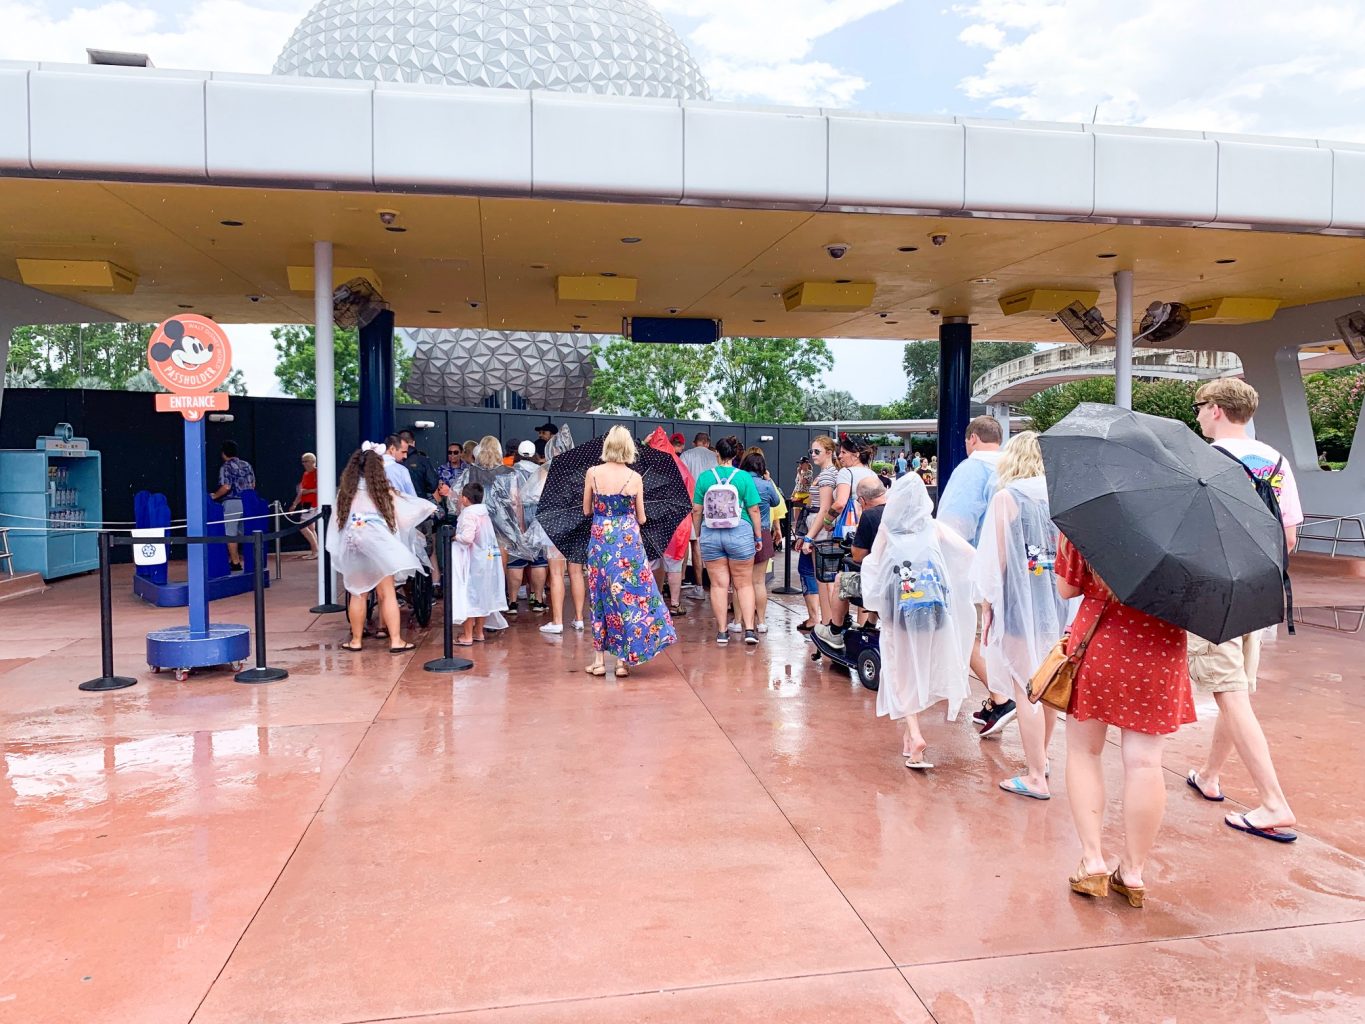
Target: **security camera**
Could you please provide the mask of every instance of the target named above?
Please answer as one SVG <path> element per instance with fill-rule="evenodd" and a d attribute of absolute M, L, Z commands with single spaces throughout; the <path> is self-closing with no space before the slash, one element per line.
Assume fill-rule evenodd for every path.
<path fill-rule="evenodd" d="M 480 302 L 476 301 L 469 301 L 468 304 L 471 309 L 476 309 L 480 307 Z"/>
<path fill-rule="evenodd" d="M 938 316 L 941 311 L 939 308 L 929 308 L 928 311 L 932 316 Z"/>
<path fill-rule="evenodd" d="M 884 311 L 877 313 L 878 317 L 884 319 L 889 316 L 889 312 Z"/>
<path fill-rule="evenodd" d="M 398 217 L 398 211 L 383 209 L 376 212 L 382 224 L 386 226 L 394 225 Z"/>
<path fill-rule="evenodd" d="M 837 260 L 844 258 L 850 248 L 849 244 L 843 243 L 832 243 L 825 246 L 825 249 L 830 258 Z"/>
<path fill-rule="evenodd" d="M 670 307 L 667 311 L 669 314 L 674 315 L 678 314 L 680 311 L 680 307 Z"/>
<path fill-rule="evenodd" d="M 253 303 L 259 303 L 262 299 L 262 295 L 248 295 L 247 298 Z"/>
<path fill-rule="evenodd" d="M 936 247 L 940 247 L 946 244 L 949 236 L 945 233 L 935 233 L 930 236 L 931 243 Z"/>
<path fill-rule="evenodd" d="M 577 331 L 581 331 L 582 325 L 577 323 L 572 324 L 572 329 L 577 332 Z"/>

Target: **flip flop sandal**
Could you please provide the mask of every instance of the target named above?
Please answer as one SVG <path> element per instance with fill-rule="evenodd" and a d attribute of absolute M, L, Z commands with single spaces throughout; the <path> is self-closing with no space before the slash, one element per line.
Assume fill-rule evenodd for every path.
<path fill-rule="evenodd" d="M 914 770 L 924 770 L 933 768 L 934 764 L 924 759 L 927 748 L 921 751 L 917 759 L 912 760 L 911 755 L 906 755 L 905 767 Z"/>
<path fill-rule="evenodd" d="M 595 677 L 605 677 L 606 673 L 605 665 L 590 665 L 586 667 L 584 671 L 588 674 Z"/>
<path fill-rule="evenodd" d="M 1222 802 L 1227 798 L 1221 793 L 1216 796 L 1209 796 L 1203 790 L 1198 778 L 1198 774 L 1196 769 L 1190 769 L 1186 777 L 1186 781 L 1189 786 L 1198 792 L 1203 799 L 1210 802 Z"/>
<path fill-rule="evenodd" d="M 339 645 L 340 649 L 352 653 L 357 653 L 363 650 L 363 645 L 358 645 L 352 646 L 348 641 Z"/>
<path fill-rule="evenodd" d="M 474 646 L 475 641 L 471 640 L 467 641 L 461 640 L 453 640 L 453 646 L 470 647 Z"/>
<path fill-rule="evenodd" d="M 1050 794 L 1043 794 L 1029 789 L 1021 777 L 1015 777 L 998 784 L 1000 789 L 1007 792 L 1037 800 L 1045 801 L 1051 799 Z"/>
<path fill-rule="evenodd" d="M 615 678 L 626 678 L 630 676 L 629 670 L 623 666 L 618 666 L 614 672 Z"/>
<path fill-rule="evenodd" d="M 398 654 L 410 652 L 416 649 L 416 645 L 409 642 L 400 647 L 390 647 L 390 654 Z"/>
<path fill-rule="evenodd" d="M 1272 827 L 1258 827 L 1251 824 L 1243 813 L 1236 813 L 1225 816 L 1225 824 L 1234 829 L 1251 835 L 1281 843 L 1287 843 L 1294 842 L 1298 837 L 1297 833 L 1282 828 Z"/>

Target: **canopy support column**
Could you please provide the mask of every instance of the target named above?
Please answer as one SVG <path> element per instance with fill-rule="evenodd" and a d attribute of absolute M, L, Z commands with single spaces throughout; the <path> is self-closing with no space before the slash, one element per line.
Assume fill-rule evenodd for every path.
<path fill-rule="evenodd" d="M 0 411 L 3 407 L 3 398 L 6 382 L 7 359 L 11 344 L 12 333 L 15 326 L 6 320 L 0 320 Z"/>
<path fill-rule="evenodd" d="M 970 374 L 972 331 L 971 325 L 966 316 L 945 316 L 939 328 L 940 358 L 938 424 L 938 488 L 941 495 L 957 465 L 966 459 L 966 431 L 970 418 L 971 378 Z"/>
<path fill-rule="evenodd" d="M 1115 405 L 1127 409 L 1132 409 L 1133 369 L 1134 348 L 1132 331 L 1133 311 L 1133 279 L 1131 270 L 1121 270 L 1114 274 L 1116 299 L 1115 322 Z"/>
<path fill-rule="evenodd" d="M 359 403 L 361 439 L 380 442 L 394 430 L 395 417 L 394 342 L 394 313 L 390 310 L 383 310 L 369 323 L 359 329 Z"/>
<path fill-rule="evenodd" d="M 335 410 L 336 403 L 333 305 L 333 244 L 329 241 L 314 241 L 315 390 L 315 420 L 318 492 L 318 506 L 335 504 L 337 477 Z M 318 558 L 317 603 L 324 604 L 324 585 L 323 576 L 326 559 Z"/>

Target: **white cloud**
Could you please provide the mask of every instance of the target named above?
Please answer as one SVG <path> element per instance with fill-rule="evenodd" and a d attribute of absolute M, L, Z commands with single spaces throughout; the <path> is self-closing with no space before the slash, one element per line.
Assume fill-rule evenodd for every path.
<path fill-rule="evenodd" d="M 674 13 L 701 21 L 686 41 L 711 85 L 715 98 L 813 106 L 847 107 L 867 83 L 860 76 L 809 58 L 817 40 L 869 15 L 897 6 L 904 0 L 655 0 L 655 5 L 663 14 Z"/>
<path fill-rule="evenodd" d="M 0 36 L 0 59 L 85 63 L 87 47 L 148 53 L 157 67 L 268 73 L 296 24 L 311 6 L 311 0 L 201 0 L 192 4 L 175 4 L 170 11 L 149 2 L 121 2 L 94 3 L 55 14 L 42 3 L 0 0 L 0 22 L 6 29 Z"/>
<path fill-rule="evenodd" d="M 1357 0 L 1292 5 L 1275 0 L 1149 0 L 1141 4 L 1117 4 L 1107 0 L 977 0 L 954 8 L 968 23 L 961 41 L 991 51 L 984 70 L 960 83 L 965 93 L 1010 115 L 1039 120 L 1089 121 L 1098 105 L 1098 122 L 1152 127 L 1257 133 L 1349 140 L 1365 139 L 1365 75 L 1358 70 L 1359 40 L 1365 36 L 1365 2 Z"/>

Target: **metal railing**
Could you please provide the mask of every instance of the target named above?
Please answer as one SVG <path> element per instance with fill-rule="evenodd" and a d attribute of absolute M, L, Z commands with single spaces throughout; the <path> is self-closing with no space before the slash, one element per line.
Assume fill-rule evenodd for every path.
<path fill-rule="evenodd" d="M 1096 370 L 1095 376 L 1112 373 L 1115 353 L 1114 347 L 1097 345 L 1088 349 L 1080 345 L 1067 345 L 1062 347 L 1043 350 L 1000 364 L 978 378 L 973 385 L 973 399 L 984 403 L 1011 385 L 1032 377 L 1067 371 Z M 1240 359 L 1232 353 L 1198 350 L 1138 349 L 1132 359 L 1134 368 L 1168 371 L 1165 375 L 1179 376 L 1203 380 L 1240 373 L 1242 366 Z"/>

